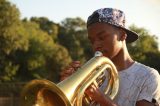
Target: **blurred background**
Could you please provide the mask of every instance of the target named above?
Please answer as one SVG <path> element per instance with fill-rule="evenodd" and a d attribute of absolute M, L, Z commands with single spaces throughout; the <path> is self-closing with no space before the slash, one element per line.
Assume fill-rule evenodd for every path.
<path fill-rule="evenodd" d="M 103 0 L 104 1 L 96 0 L 81 0 L 77 1 L 73 0 L 0 0 L 0 106 L 19 106 L 19 97 L 21 90 L 26 83 L 34 79 L 40 79 L 44 78 L 52 81 L 55 83 L 59 83 L 59 75 L 62 69 L 69 64 L 72 60 L 80 60 L 82 64 L 91 58 L 93 54 L 90 43 L 87 38 L 86 21 L 88 16 L 95 10 L 99 8 L 107 7 L 111 7 L 116 8 L 123 10 L 126 14 L 126 23 L 128 28 L 138 33 L 140 39 L 133 43 L 127 45 L 130 53 L 133 58 L 137 61 L 143 63 L 160 71 L 160 14 L 160 0 Z"/>

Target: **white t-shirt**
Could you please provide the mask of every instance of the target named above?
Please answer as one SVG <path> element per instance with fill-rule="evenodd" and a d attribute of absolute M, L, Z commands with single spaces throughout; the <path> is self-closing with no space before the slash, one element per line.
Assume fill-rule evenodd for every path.
<path fill-rule="evenodd" d="M 134 106 L 136 105 L 136 101 L 142 100 L 146 100 L 150 102 L 152 102 L 152 99 L 155 99 L 160 105 L 160 76 L 158 72 L 154 69 L 137 62 L 134 63 L 134 64 L 127 69 L 120 71 L 119 74 L 120 84 L 118 93 L 114 100 L 119 106 Z M 104 83 L 101 89 L 105 86 L 105 83 Z"/>

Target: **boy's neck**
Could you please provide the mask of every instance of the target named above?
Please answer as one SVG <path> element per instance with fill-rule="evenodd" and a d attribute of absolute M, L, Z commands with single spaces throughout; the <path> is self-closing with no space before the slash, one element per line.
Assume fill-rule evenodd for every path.
<path fill-rule="evenodd" d="M 130 67 L 134 62 L 134 61 L 130 56 L 126 47 L 125 45 L 122 50 L 118 53 L 118 55 L 113 58 L 112 61 L 116 67 L 118 71 L 121 71 Z"/>

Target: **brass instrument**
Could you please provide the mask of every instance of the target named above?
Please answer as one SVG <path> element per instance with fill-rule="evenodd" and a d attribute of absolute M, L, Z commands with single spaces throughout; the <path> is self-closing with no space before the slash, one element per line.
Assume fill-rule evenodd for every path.
<path fill-rule="evenodd" d="M 21 98 L 21 102 L 22 106 L 82 106 L 82 100 L 84 97 L 84 93 L 87 88 L 91 85 L 94 84 L 98 87 L 102 84 L 98 84 L 105 82 L 101 80 L 102 76 L 106 75 L 103 73 L 107 72 L 109 76 L 105 78 L 109 79 L 108 80 L 108 83 L 106 87 L 105 86 L 104 94 L 108 95 L 112 100 L 116 95 L 118 91 L 119 85 L 119 81 L 118 74 L 116 68 L 112 62 L 107 58 L 98 54 L 98 56 L 96 56 L 91 59 L 74 73 L 69 77 L 63 81 L 57 84 L 57 85 L 47 80 L 34 80 L 28 83 L 24 88 L 22 92 Z M 85 100 L 89 102 L 90 102 L 90 99 L 86 97 Z"/>

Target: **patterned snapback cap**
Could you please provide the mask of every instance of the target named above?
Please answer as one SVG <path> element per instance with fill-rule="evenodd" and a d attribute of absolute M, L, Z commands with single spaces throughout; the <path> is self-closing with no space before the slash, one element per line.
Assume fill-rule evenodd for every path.
<path fill-rule="evenodd" d="M 138 35 L 137 33 L 130 30 L 126 28 L 125 27 L 125 15 L 123 11 L 117 9 L 109 8 L 102 8 L 100 9 L 99 9 L 93 12 L 88 18 L 87 23 L 87 27 L 94 23 L 98 23 L 96 22 L 103 23 L 107 23 L 114 26 L 122 29 L 125 30 L 125 31 L 127 34 L 126 42 L 129 43 L 136 41 L 138 39 Z"/>

